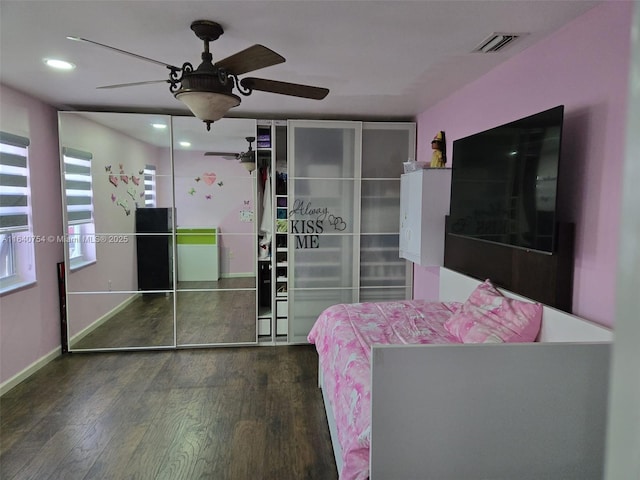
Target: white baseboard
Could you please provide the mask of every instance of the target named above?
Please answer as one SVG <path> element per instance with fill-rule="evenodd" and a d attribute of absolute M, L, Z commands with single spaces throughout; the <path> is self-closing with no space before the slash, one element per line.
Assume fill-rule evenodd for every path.
<path fill-rule="evenodd" d="M 60 345 L 53 350 L 36 361 L 23 370 L 1 384 L 0 385 L 0 396 L 4 395 L 7 392 L 50 362 L 62 354 Z"/>
<path fill-rule="evenodd" d="M 244 278 L 255 277 L 257 273 L 245 272 L 243 273 L 231 273 L 221 274 L 221 278 Z"/>
<path fill-rule="evenodd" d="M 0 396 L 4 395 L 8 391 L 53 360 L 62 354 L 60 345 L 53 350 L 36 361 L 12 377 L 0 384 Z M 139 294 L 135 294 L 102 316 L 70 339 L 69 344 L 74 341 L 78 341 L 87 335 L 125 308 L 139 296 Z"/>

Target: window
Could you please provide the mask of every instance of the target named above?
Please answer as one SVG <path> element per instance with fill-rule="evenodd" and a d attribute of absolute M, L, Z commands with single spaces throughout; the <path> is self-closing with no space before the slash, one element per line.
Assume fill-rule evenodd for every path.
<path fill-rule="evenodd" d="M 150 208 L 156 208 L 156 167 L 153 165 L 145 165 L 144 174 L 145 198 L 145 207 Z"/>
<path fill-rule="evenodd" d="M 95 262 L 96 258 L 95 243 L 95 228 L 93 212 L 93 192 L 91 166 L 92 157 L 91 153 L 66 147 L 63 147 L 63 153 L 66 211 L 69 267 L 73 269 Z"/>
<path fill-rule="evenodd" d="M 30 190 L 28 160 L 29 139 L 4 132 L 0 132 L 0 292 L 4 293 L 36 281 L 34 246 L 36 239 L 33 234 L 31 219 Z"/>

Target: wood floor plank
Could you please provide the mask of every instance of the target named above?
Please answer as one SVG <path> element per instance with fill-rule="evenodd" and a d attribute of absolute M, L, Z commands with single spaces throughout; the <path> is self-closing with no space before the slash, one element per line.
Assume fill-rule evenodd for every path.
<path fill-rule="evenodd" d="M 231 453 L 228 471 L 226 477 L 231 480 L 239 480 L 255 478 L 260 478 L 265 474 L 264 470 L 266 443 L 266 432 L 267 428 L 265 419 L 257 419 L 255 420 L 241 420 L 234 425 L 231 441 Z"/>
<path fill-rule="evenodd" d="M 130 461 L 133 453 L 139 445 L 146 432 L 148 425 L 144 424 L 125 426 L 117 435 L 113 435 L 101 453 L 95 460 L 91 467 L 83 478 L 94 480 L 112 480 L 122 478 L 128 478 L 126 472 L 123 472 L 123 465 L 127 465 Z"/>
<path fill-rule="evenodd" d="M 211 395 L 216 393 L 212 389 L 200 388 L 198 389 L 189 389 L 192 395 L 190 402 L 185 405 L 181 413 L 182 421 L 180 430 L 168 448 L 165 457 L 159 470 L 158 478 L 201 478 L 203 470 L 207 468 L 208 447 L 212 444 L 212 427 L 220 428 L 216 420 L 221 414 L 219 401 Z"/>
<path fill-rule="evenodd" d="M 0 436 L 0 476 L 3 480 L 104 479 L 229 480 L 262 479 L 295 480 L 305 479 L 336 480 L 337 476 L 320 391 L 316 386 L 317 356 L 312 346 L 289 346 L 285 347 L 249 347 L 66 355 L 48 365 L 0 398 L 2 413 Z"/>
<path fill-rule="evenodd" d="M 184 404 L 189 402 L 193 391 L 189 389 L 174 389 L 169 391 L 162 406 L 155 414 L 140 443 L 134 452 L 124 471 L 128 472 L 131 479 L 152 479 L 157 477 L 168 450 L 172 443 L 179 434 L 181 428 L 182 418 L 180 414 Z"/>
<path fill-rule="evenodd" d="M 64 459 L 80 440 L 85 431 L 83 427 L 78 425 L 70 425 L 64 427 L 51 436 L 38 451 L 37 455 L 33 456 L 15 475 L 8 478 L 13 478 L 23 480 L 37 480 L 48 479 L 52 471 L 56 470 L 63 457 Z"/>

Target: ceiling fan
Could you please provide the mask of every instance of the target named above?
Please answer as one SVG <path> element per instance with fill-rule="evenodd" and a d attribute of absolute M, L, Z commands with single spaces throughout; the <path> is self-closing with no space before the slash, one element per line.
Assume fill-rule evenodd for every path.
<path fill-rule="evenodd" d="M 255 162 L 255 152 L 252 148 L 252 144 L 255 140 L 255 137 L 245 137 L 249 145 L 249 146 L 246 152 L 241 152 L 237 153 L 231 152 L 208 151 L 203 154 L 206 156 L 219 156 L 231 160 L 238 160 L 241 162 Z"/>
<path fill-rule="evenodd" d="M 78 37 L 66 37 L 71 40 L 91 43 L 142 60 L 164 66 L 170 70 L 168 79 L 109 85 L 97 88 L 117 88 L 157 83 L 169 83 L 169 91 L 187 106 L 196 117 L 204 121 L 209 131 L 212 123 L 226 114 L 229 109 L 239 105 L 242 100 L 234 91 L 246 96 L 250 95 L 254 90 L 311 99 L 320 100 L 326 97 L 330 90 L 324 88 L 252 77 L 238 78 L 240 75 L 263 68 L 285 62 L 285 58 L 269 48 L 256 44 L 213 64 L 213 57 L 209 50 L 209 43 L 218 39 L 224 31 L 220 24 L 207 20 L 195 20 L 190 27 L 197 37 L 204 41 L 204 50 L 201 55 L 202 62 L 196 69 L 189 61 L 179 67 L 87 39 Z"/>
<path fill-rule="evenodd" d="M 242 165 L 250 172 L 254 170 L 256 166 L 256 159 L 255 152 L 252 148 L 252 144 L 255 140 L 255 137 L 245 137 L 249 145 L 247 151 L 238 153 L 228 152 L 224 152 L 208 151 L 203 154 L 206 156 L 219 156 L 229 160 L 239 160 Z"/>

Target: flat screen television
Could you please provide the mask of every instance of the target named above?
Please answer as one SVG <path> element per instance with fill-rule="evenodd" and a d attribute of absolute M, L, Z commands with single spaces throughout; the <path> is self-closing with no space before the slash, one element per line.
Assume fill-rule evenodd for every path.
<path fill-rule="evenodd" d="M 450 234 L 553 254 L 556 244 L 556 204 L 564 106 L 558 106 L 548 110 L 460 139 L 453 141 L 452 179 L 449 224 Z"/>

